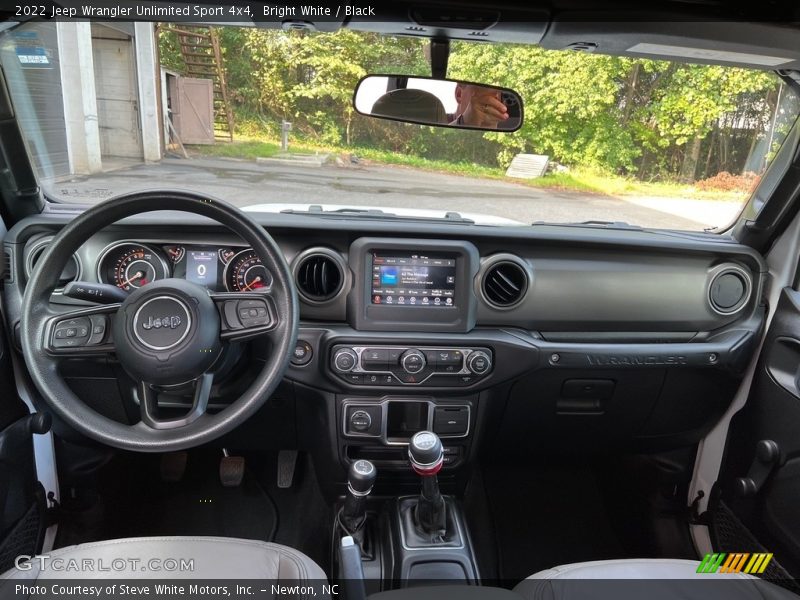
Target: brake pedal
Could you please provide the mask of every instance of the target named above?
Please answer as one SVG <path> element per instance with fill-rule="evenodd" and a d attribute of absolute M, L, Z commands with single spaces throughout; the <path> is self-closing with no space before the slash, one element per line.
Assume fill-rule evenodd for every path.
<path fill-rule="evenodd" d="M 229 456 L 227 450 L 223 450 L 224 454 L 220 461 L 219 472 L 220 481 L 223 487 L 238 487 L 242 482 L 244 475 L 246 463 L 244 457 L 238 456 Z"/>
<path fill-rule="evenodd" d="M 173 452 L 173 453 L 162 454 L 160 464 L 160 474 L 162 482 L 168 482 L 172 483 L 180 481 L 183 477 L 185 473 L 188 460 L 188 452 Z"/>
<path fill-rule="evenodd" d="M 278 455 L 277 476 L 277 488 L 286 489 L 292 486 L 298 452 L 294 450 L 281 450 Z"/>

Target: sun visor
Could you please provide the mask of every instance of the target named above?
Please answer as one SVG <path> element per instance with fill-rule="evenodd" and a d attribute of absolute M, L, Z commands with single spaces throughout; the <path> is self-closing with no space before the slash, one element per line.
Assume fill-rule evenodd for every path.
<path fill-rule="evenodd" d="M 541 42 L 542 46 L 549 49 L 578 49 L 603 54 L 659 59 L 681 62 L 735 66 L 759 69 L 800 69 L 800 46 L 797 42 L 800 31 L 797 27 L 779 23 L 757 23 L 726 21 L 691 21 L 681 20 L 612 22 L 600 19 L 592 20 L 571 15 L 569 19 L 560 17 L 555 20 Z"/>

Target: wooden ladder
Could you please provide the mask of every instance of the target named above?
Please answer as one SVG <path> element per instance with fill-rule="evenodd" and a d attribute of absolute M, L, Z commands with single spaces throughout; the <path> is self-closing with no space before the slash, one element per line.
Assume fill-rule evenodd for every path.
<path fill-rule="evenodd" d="M 233 112 L 230 104 L 218 33 L 216 29 L 211 27 L 187 26 L 172 26 L 164 26 L 165 30 L 174 32 L 178 39 L 180 50 L 185 66 L 185 76 L 213 80 L 214 128 L 214 135 L 216 139 L 222 139 L 233 140 L 234 121 Z"/>

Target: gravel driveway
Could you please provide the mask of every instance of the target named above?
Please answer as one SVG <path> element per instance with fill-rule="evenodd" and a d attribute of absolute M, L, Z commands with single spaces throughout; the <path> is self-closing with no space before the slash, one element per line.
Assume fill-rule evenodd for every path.
<path fill-rule="evenodd" d="M 698 230 L 730 223 L 740 208 L 738 203 L 662 198 L 613 197 L 602 195 L 531 188 L 516 182 L 484 179 L 388 166 L 299 166 L 220 158 L 193 158 L 189 159 L 165 159 L 157 163 L 139 164 L 89 176 L 76 176 L 43 187 L 57 198 L 70 202 L 94 202 L 123 192 L 156 188 L 186 189 L 214 195 L 240 206 L 261 203 L 319 203 L 358 206 L 424 208 L 495 215 L 521 221 L 573 222 L 590 220 L 622 221 L 646 227 Z"/>

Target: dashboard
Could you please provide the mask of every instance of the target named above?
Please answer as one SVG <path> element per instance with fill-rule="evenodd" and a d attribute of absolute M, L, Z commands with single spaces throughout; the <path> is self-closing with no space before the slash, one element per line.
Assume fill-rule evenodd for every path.
<path fill-rule="evenodd" d="M 766 265 L 756 252 L 718 236 L 560 227 L 494 227 L 348 218 L 329 219 L 288 214 L 253 214 L 276 240 L 292 272 L 300 301 L 300 327 L 295 351 L 285 377 L 298 422 L 326 424 L 330 450 L 344 461 L 362 457 L 400 465 L 403 457 L 386 458 L 381 452 L 404 440 L 404 423 L 428 421 L 440 433 L 451 435 L 454 461 L 465 461 L 484 410 L 497 410 L 495 428 L 524 443 L 585 443 L 636 438 L 640 443 L 670 445 L 697 439 L 729 403 L 764 320 L 762 289 Z M 60 292 L 69 281 L 103 282 L 130 291 L 168 277 L 186 279 L 215 292 L 236 293 L 268 288 L 274 280 L 255 252 L 229 231 L 207 220 L 176 213 L 129 218 L 90 237 L 68 261 L 50 303 L 67 311 L 86 304 Z M 21 301 L 26 282 L 51 238 L 73 215 L 57 213 L 26 219 L 8 232 L 3 246 L 8 266 L 3 294 L 8 330 L 18 332 Z M 221 408 L 247 378 L 269 341 L 256 339 L 237 345 L 221 367 L 226 372 L 211 406 Z M 99 405 L 118 395 L 121 407 L 137 400 L 111 362 L 102 378 L 96 365 L 86 371 L 76 366 L 70 380 Z"/>

